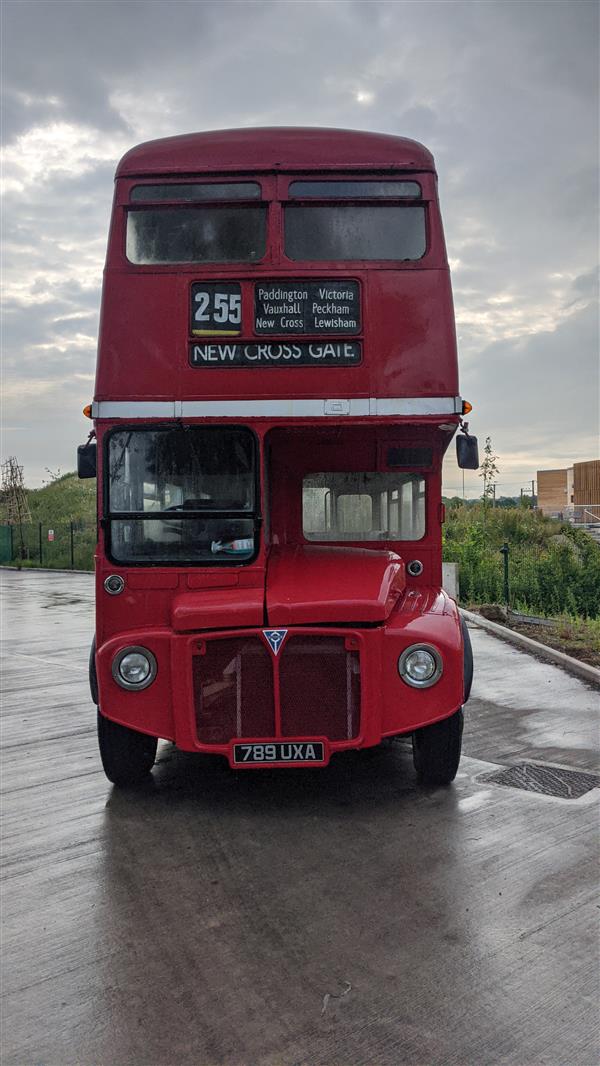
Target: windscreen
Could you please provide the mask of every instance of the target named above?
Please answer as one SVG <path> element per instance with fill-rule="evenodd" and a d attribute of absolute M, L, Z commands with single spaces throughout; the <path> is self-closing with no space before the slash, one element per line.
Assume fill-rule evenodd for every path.
<path fill-rule="evenodd" d="M 110 527 L 110 554 L 115 561 L 124 563 L 163 562 L 192 562 L 205 564 L 244 561 L 254 556 L 255 546 L 255 451 L 253 435 L 242 427 L 178 427 L 161 429 L 120 430 L 110 434 L 108 445 L 108 508 Z"/>
<path fill-rule="evenodd" d="M 157 207 L 129 210 L 127 215 L 126 254 L 129 261 L 139 265 L 183 263 L 256 262 L 265 255 L 267 208 L 264 204 L 242 206 L 189 206 Z"/>
<path fill-rule="evenodd" d="M 425 533 L 425 480 L 421 475 L 412 473 L 352 472 L 313 473 L 305 477 L 303 483 L 303 535 L 309 541 L 409 541 L 421 539 Z"/>
<path fill-rule="evenodd" d="M 386 260 L 419 260 L 426 252 L 425 208 L 420 205 L 333 203 L 329 204 L 289 204 L 284 208 L 285 230 L 285 253 L 290 259 L 298 261 Z"/>

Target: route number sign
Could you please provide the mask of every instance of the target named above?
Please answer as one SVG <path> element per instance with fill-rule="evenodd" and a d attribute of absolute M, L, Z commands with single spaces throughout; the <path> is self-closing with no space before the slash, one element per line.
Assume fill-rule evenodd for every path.
<path fill-rule="evenodd" d="M 217 335 L 236 336 L 240 334 L 242 317 L 241 298 L 241 285 L 236 282 L 204 282 L 192 284 L 191 296 L 191 335 L 196 336 L 212 336 Z"/>

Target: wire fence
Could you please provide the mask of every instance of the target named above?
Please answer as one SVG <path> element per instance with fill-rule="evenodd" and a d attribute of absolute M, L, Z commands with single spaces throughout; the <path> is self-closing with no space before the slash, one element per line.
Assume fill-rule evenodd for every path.
<path fill-rule="evenodd" d="M 0 563 L 6 565 L 81 570 L 93 570 L 94 566 L 93 559 L 96 541 L 96 527 L 95 523 L 74 520 L 69 522 L 39 523 L 34 522 L 20 525 L 8 525 L 0 526 Z"/>

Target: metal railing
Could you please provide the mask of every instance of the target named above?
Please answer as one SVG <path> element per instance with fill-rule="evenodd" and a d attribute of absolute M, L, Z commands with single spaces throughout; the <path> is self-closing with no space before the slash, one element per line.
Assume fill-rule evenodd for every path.
<path fill-rule="evenodd" d="M 563 516 L 571 523 L 576 525 L 583 524 L 595 524 L 600 523 L 600 503 L 593 503 L 589 502 L 584 504 L 570 504 L 566 509 Z"/>
<path fill-rule="evenodd" d="M 21 567 L 40 567 L 54 569 L 93 570 L 93 559 L 96 542 L 96 523 L 74 520 L 72 521 L 50 521 L 0 526 L 0 564 Z"/>

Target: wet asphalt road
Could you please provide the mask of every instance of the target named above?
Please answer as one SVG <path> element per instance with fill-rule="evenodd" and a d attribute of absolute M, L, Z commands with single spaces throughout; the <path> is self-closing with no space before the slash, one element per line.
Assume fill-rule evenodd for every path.
<path fill-rule="evenodd" d="M 575 800 L 562 800 L 479 781 L 493 766 L 529 759 L 598 772 L 598 692 L 559 669 L 541 663 L 479 630 L 472 632 L 477 674 L 466 717 L 465 752 L 459 776 L 451 789 L 418 790 L 407 744 L 337 758 L 327 770 L 233 773 L 220 760 L 186 755 L 164 744 L 150 785 L 139 793 L 119 793 L 103 777 L 96 751 L 94 712 L 87 689 L 87 659 L 93 624 L 91 575 L 2 571 L 4 595 L 2 1010 L 2 1066 L 177 1066 L 364 1066 L 485 1066 L 594 1066 L 598 1060 L 598 788 Z"/>

